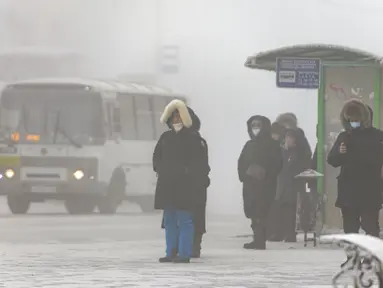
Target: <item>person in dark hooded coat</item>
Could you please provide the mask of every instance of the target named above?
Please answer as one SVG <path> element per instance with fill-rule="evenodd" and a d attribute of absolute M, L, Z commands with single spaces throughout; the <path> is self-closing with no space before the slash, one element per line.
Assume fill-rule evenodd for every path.
<path fill-rule="evenodd" d="M 285 113 L 281 114 L 277 117 L 276 122 L 277 123 L 281 125 L 287 129 L 291 129 L 296 130 L 298 134 L 297 135 L 298 139 L 297 139 L 299 147 L 301 147 L 301 149 L 300 154 L 301 152 L 305 160 L 306 169 L 311 167 L 311 163 L 312 151 L 310 145 L 304 132 L 301 128 L 298 127 L 298 122 L 297 118 L 295 114 L 288 112 L 290 113 Z"/>
<path fill-rule="evenodd" d="M 348 102 L 346 102 L 341 112 L 340 118 L 345 131 L 340 133 L 337 138 L 327 157 L 327 162 L 335 168 L 340 167 L 340 173 L 338 177 L 338 194 L 335 206 L 340 208 L 343 216 L 343 228 L 345 233 L 358 233 L 361 227 L 368 234 L 379 238 L 379 212 L 381 208 L 382 196 L 381 176 L 383 161 L 383 145 L 380 130 L 372 127 L 371 114 L 367 106 L 357 99 L 353 99 Z"/>
<path fill-rule="evenodd" d="M 305 183 L 301 179 L 297 179 L 296 176 L 305 170 L 305 162 L 304 155 L 298 152 L 304 148 L 297 146 L 302 143 L 298 143 L 299 133 L 297 130 L 291 129 L 286 132 L 285 139 L 285 144 L 282 151 L 283 163 L 283 167 L 277 178 L 277 191 L 275 199 L 278 208 L 276 220 L 274 234 L 271 240 L 275 241 L 296 242 L 296 222 L 297 200 L 299 192 L 303 191 Z"/>
<path fill-rule="evenodd" d="M 269 241 L 273 241 L 276 237 L 277 231 L 279 230 L 280 210 L 280 206 L 278 201 L 273 201 L 271 205 L 270 211 L 268 219 L 267 230 L 267 238 Z M 281 147 L 283 146 L 286 132 L 287 130 L 284 126 L 276 122 L 274 122 L 271 126 L 271 132 L 272 138 L 280 143 Z"/>
<path fill-rule="evenodd" d="M 153 155 L 153 168 L 158 177 L 155 195 L 155 209 L 159 209 L 164 211 L 164 222 L 166 238 L 166 256 L 159 259 L 161 263 L 173 262 L 176 263 L 189 263 L 193 253 L 194 225 L 193 221 L 195 212 L 204 200 L 208 176 L 210 171 L 205 144 L 198 132 L 193 127 L 193 122 L 190 110 L 182 100 L 174 100 L 167 105 L 161 118 L 161 122 L 171 126 L 171 130 L 164 132 L 157 143 Z M 177 248 L 178 254 L 175 258 L 174 252 Z"/>
<path fill-rule="evenodd" d="M 302 159 L 305 168 L 304 170 L 311 168 L 312 163 L 312 151 L 310 145 L 304 132 L 298 125 L 298 121 L 296 115 L 293 113 L 290 112 L 281 114 L 277 117 L 276 122 L 283 126 L 287 129 L 291 129 L 296 131 L 297 141 L 297 146 L 301 148 L 298 150 L 299 155 L 299 159 Z M 300 213 L 305 209 L 301 209 L 303 205 L 302 198 L 306 196 L 301 193 L 305 193 L 305 189 L 302 191 L 298 191 L 298 197 L 297 204 L 299 215 L 299 221 L 304 216 Z M 300 222 L 299 228 L 302 229 Z"/>
<path fill-rule="evenodd" d="M 196 204 L 196 209 L 194 212 L 194 228 L 193 251 L 192 258 L 200 258 L 201 252 L 201 247 L 203 235 L 206 233 L 206 215 L 207 193 L 207 189 L 210 185 L 210 179 L 207 175 L 206 182 L 206 188 L 201 195 L 200 202 Z M 200 134 L 201 122 L 199 118 L 192 109 L 188 106 L 188 110 L 192 120 L 192 126 L 189 128 L 194 130 L 199 136 Z M 206 149 L 206 156 L 208 159 L 208 148 L 206 140 L 201 136 L 201 141 L 204 141 L 204 145 Z M 162 220 L 161 228 L 165 229 L 164 222 L 164 217 Z M 178 253 L 178 246 L 173 253 L 175 257 Z M 171 130 L 171 124 L 168 120 L 168 126 Z"/>
<path fill-rule="evenodd" d="M 282 167 L 282 159 L 280 146 L 278 141 L 274 140 L 271 136 L 271 124 L 269 119 L 263 116 L 257 115 L 250 118 L 247 122 L 247 128 L 250 139 L 243 148 L 238 161 L 238 171 L 239 179 L 243 184 L 243 191 L 244 211 L 247 218 L 251 219 L 251 226 L 254 233 L 254 240 L 244 245 L 244 249 L 266 249 L 266 229 L 269 212 L 271 204 L 275 196 L 277 176 Z"/>

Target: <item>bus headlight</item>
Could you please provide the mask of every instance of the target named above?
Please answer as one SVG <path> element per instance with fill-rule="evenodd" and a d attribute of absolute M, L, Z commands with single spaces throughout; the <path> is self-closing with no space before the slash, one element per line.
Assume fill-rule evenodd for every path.
<path fill-rule="evenodd" d="M 5 171 L 5 175 L 8 179 L 12 179 L 15 175 L 15 171 L 12 169 L 8 169 Z"/>
<path fill-rule="evenodd" d="M 82 170 L 78 170 L 74 172 L 73 175 L 76 180 L 81 180 L 84 176 L 84 172 Z"/>

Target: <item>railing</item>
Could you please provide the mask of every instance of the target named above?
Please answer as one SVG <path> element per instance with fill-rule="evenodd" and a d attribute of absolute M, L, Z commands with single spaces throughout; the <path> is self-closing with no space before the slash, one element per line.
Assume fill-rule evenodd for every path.
<path fill-rule="evenodd" d="M 346 253 L 347 259 L 344 263 L 340 265 L 340 271 L 333 277 L 332 284 L 335 288 L 353 287 L 358 288 L 368 288 L 376 287 L 383 288 L 383 271 L 382 267 L 383 259 L 383 241 L 378 238 L 366 235 L 358 234 L 346 234 L 342 235 L 330 235 L 321 237 L 321 242 L 335 242 L 342 246 Z M 352 281 L 352 286 L 344 284 L 345 277 Z"/>

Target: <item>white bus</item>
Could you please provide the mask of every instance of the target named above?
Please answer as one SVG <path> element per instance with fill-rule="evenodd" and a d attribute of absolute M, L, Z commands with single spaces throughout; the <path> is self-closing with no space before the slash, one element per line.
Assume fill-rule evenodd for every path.
<path fill-rule="evenodd" d="M 13 214 L 26 214 L 31 203 L 53 199 L 64 201 L 67 211 L 72 214 L 92 213 L 97 206 L 100 213 L 107 214 L 115 213 L 118 206 L 125 200 L 138 203 L 144 211 L 152 211 L 153 207 L 156 176 L 152 169 L 152 155 L 155 144 L 161 133 L 168 129 L 158 121 L 164 108 L 172 99 L 186 99 L 162 87 L 132 83 L 96 80 L 55 78 L 57 79 L 36 79 L 17 82 L 7 85 L 3 91 L 0 100 L 1 112 L 0 127 L 5 135 L 0 145 L 0 192 L 7 197 L 8 205 Z"/>

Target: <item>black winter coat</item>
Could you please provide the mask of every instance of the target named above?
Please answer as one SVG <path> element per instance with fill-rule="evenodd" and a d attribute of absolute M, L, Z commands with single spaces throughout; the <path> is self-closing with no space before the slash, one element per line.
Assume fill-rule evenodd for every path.
<path fill-rule="evenodd" d="M 204 185 L 203 188 L 201 185 L 201 193 L 196 202 L 196 206 L 195 207 L 193 220 L 194 222 L 194 229 L 196 234 L 202 234 L 206 233 L 206 215 L 207 193 L 207 189 L 210 185 L 210 179 L 207 174 L 205 180 L 202 181 Z M 201 141 L 205 144 L 204 145 L 205 149 L 204 150 L 207 163 L 208 161 L 208 148 L 206 140 L 200 136 Z"/>
<path fill-rule="evenodd" d="M 345 131 L 340 133 L 328 155 L 328 162 L 331 166 L 341 168 L 338 178 L 338 196 L 336 202 L 336 206 L 340 208 L 345 207 L 350 207 L 358 209 L 368 209 L 381 208 L 381 195 L 382 191 L 381 178 L 381 172 L 383 161 L 383 145 L 381 141 L 381 134 L 379 130 L 371 127 L 363 129 L 357 129 L 353 131 Z M 340 153 L 340 146 L 343 141 L 347 147 L 347 151 L 344 155 Z"/>
<path fill-rule="evenodd" d="M 201 235 L 202 234 L 206 233 L 206 215 L 207 193 L 207 189 L 210 185 L 210 179 L 208 176 L 206 179 L 206 185 L 205 189 L 201 192 L 201 197 L 199 197 L 195 206 L 195 210 L 193 211 L 194 215 L 193 214 L 193 219 L 195 234 Z M 205 148 L 206 157 L 208 157 L 208 148 L 206 140 L 201 137 L 201 140 L 205 142 Z M 164 223 L 164 218 L 162 218 L 161 228 L 163 229 L 165 228 Z"/>
<path fill-rule="evenodd" d="M 206 203 L 206 188 L 208 176 L 210 169 L 206 152 L 205 141 L 203 141 L 198 133 L 194 129 L 183 128 L 178 134 L 172 130 L 167 131 L 162 134 L 155 148 L 153 156 L 153 167 L 158 176 L 155 197 L 155 209 L 172 209 L 189 211 L 193 212 L 202 202 Z"/>
<path fill-rule="evenodd" d="M 305 157 L 306 165 L 305 163 L 306 167 L 307 168 L 311 167 L 311 162 L 312 150 L 303 130 L 297 126 L 297 120 L 296 116 L 292 113 L 283 113 L 277 117 L 276 123 L 277 123 L 282 126 L 285 127 L 289 126 L 291 128 L 288 128 L 296 131 L 296 138 L 297 144 L 300 148 L 298 153 L 302 153 L 303 157 Z M 284 139 L 282 139 L 282 142 L 284 142 Z"/>
<path fill-rule="evenodd" d="M 304 132 L 301 128 L 297 128 L 296 132 L 298 136 L 297 146 L 300 147 L 299 152 L 301 154 L 300 159 L 303 162 L 306 169 L 311 168 L 312 151 L 310 145 Z"/>
<path fill-rule="evenodd" d="M 275 197 L 276 189 L 277 176 L 282 167 L 282 159 L 280 145 L 278 141 L 272 139 L 270 131 L 271 124 L 268 118 L 261 116 L 254 116 L 249 119 L 247 123 L 249 135 L 252 139 L 247 142 L 243 148 L 238 161 L 238 171 L 239 179 L 243 184 L 243 191 L 244 211 L 247 218 L 268 217 L 270 206 Z M 256 164 L 265 169 L 266 175 L 263 180 L 256 179 L 247 175 L 247 171 L 251 165 Z M 250 123 L 257 118 L 262 121 L 263 125 L 262 131 L 260 133 L 257 137 L 252 137 Z"/>
<path fill-rule="evenodd" d="M 297 197 L 298 193 L 304 192 L 305 186 L 304 180 L 294 177 L 307 169 L 306 168 L 306 160 L 303 154 L 298 151 L 299 147 L 295 147 L 287 150 L 283 149 L 282 151 L 283 163 L 283 167 L 277 178 L 277 191 L 275 199 L 281 202 L 295 204 L 297 203 Z"/>
<path fill-rule="evenodd" d="M 340 167 L 340 173 L 338 177 L 338 196 L 336 202 L 336 206 L 340 208 L 347 207 L 358 209 L 381 209 L 381 194 L 382 188 L 381 173 L 383 161 L 382 131 L 372 127 L 372 116 L 367 106 L 357 99 L 352 99 L 343 106 L 340 117 L 342 125 L 346 131 L 339 134 L 335 142 L 328 155 L 327 162 L 335 168 Z M 356 129 L 352 129 L 348 119 L 361 119 L 361 127 Z M 343 141 L 346 145 L 347 151 L 344 155 L 340 153 L 340 146 Z"/>

